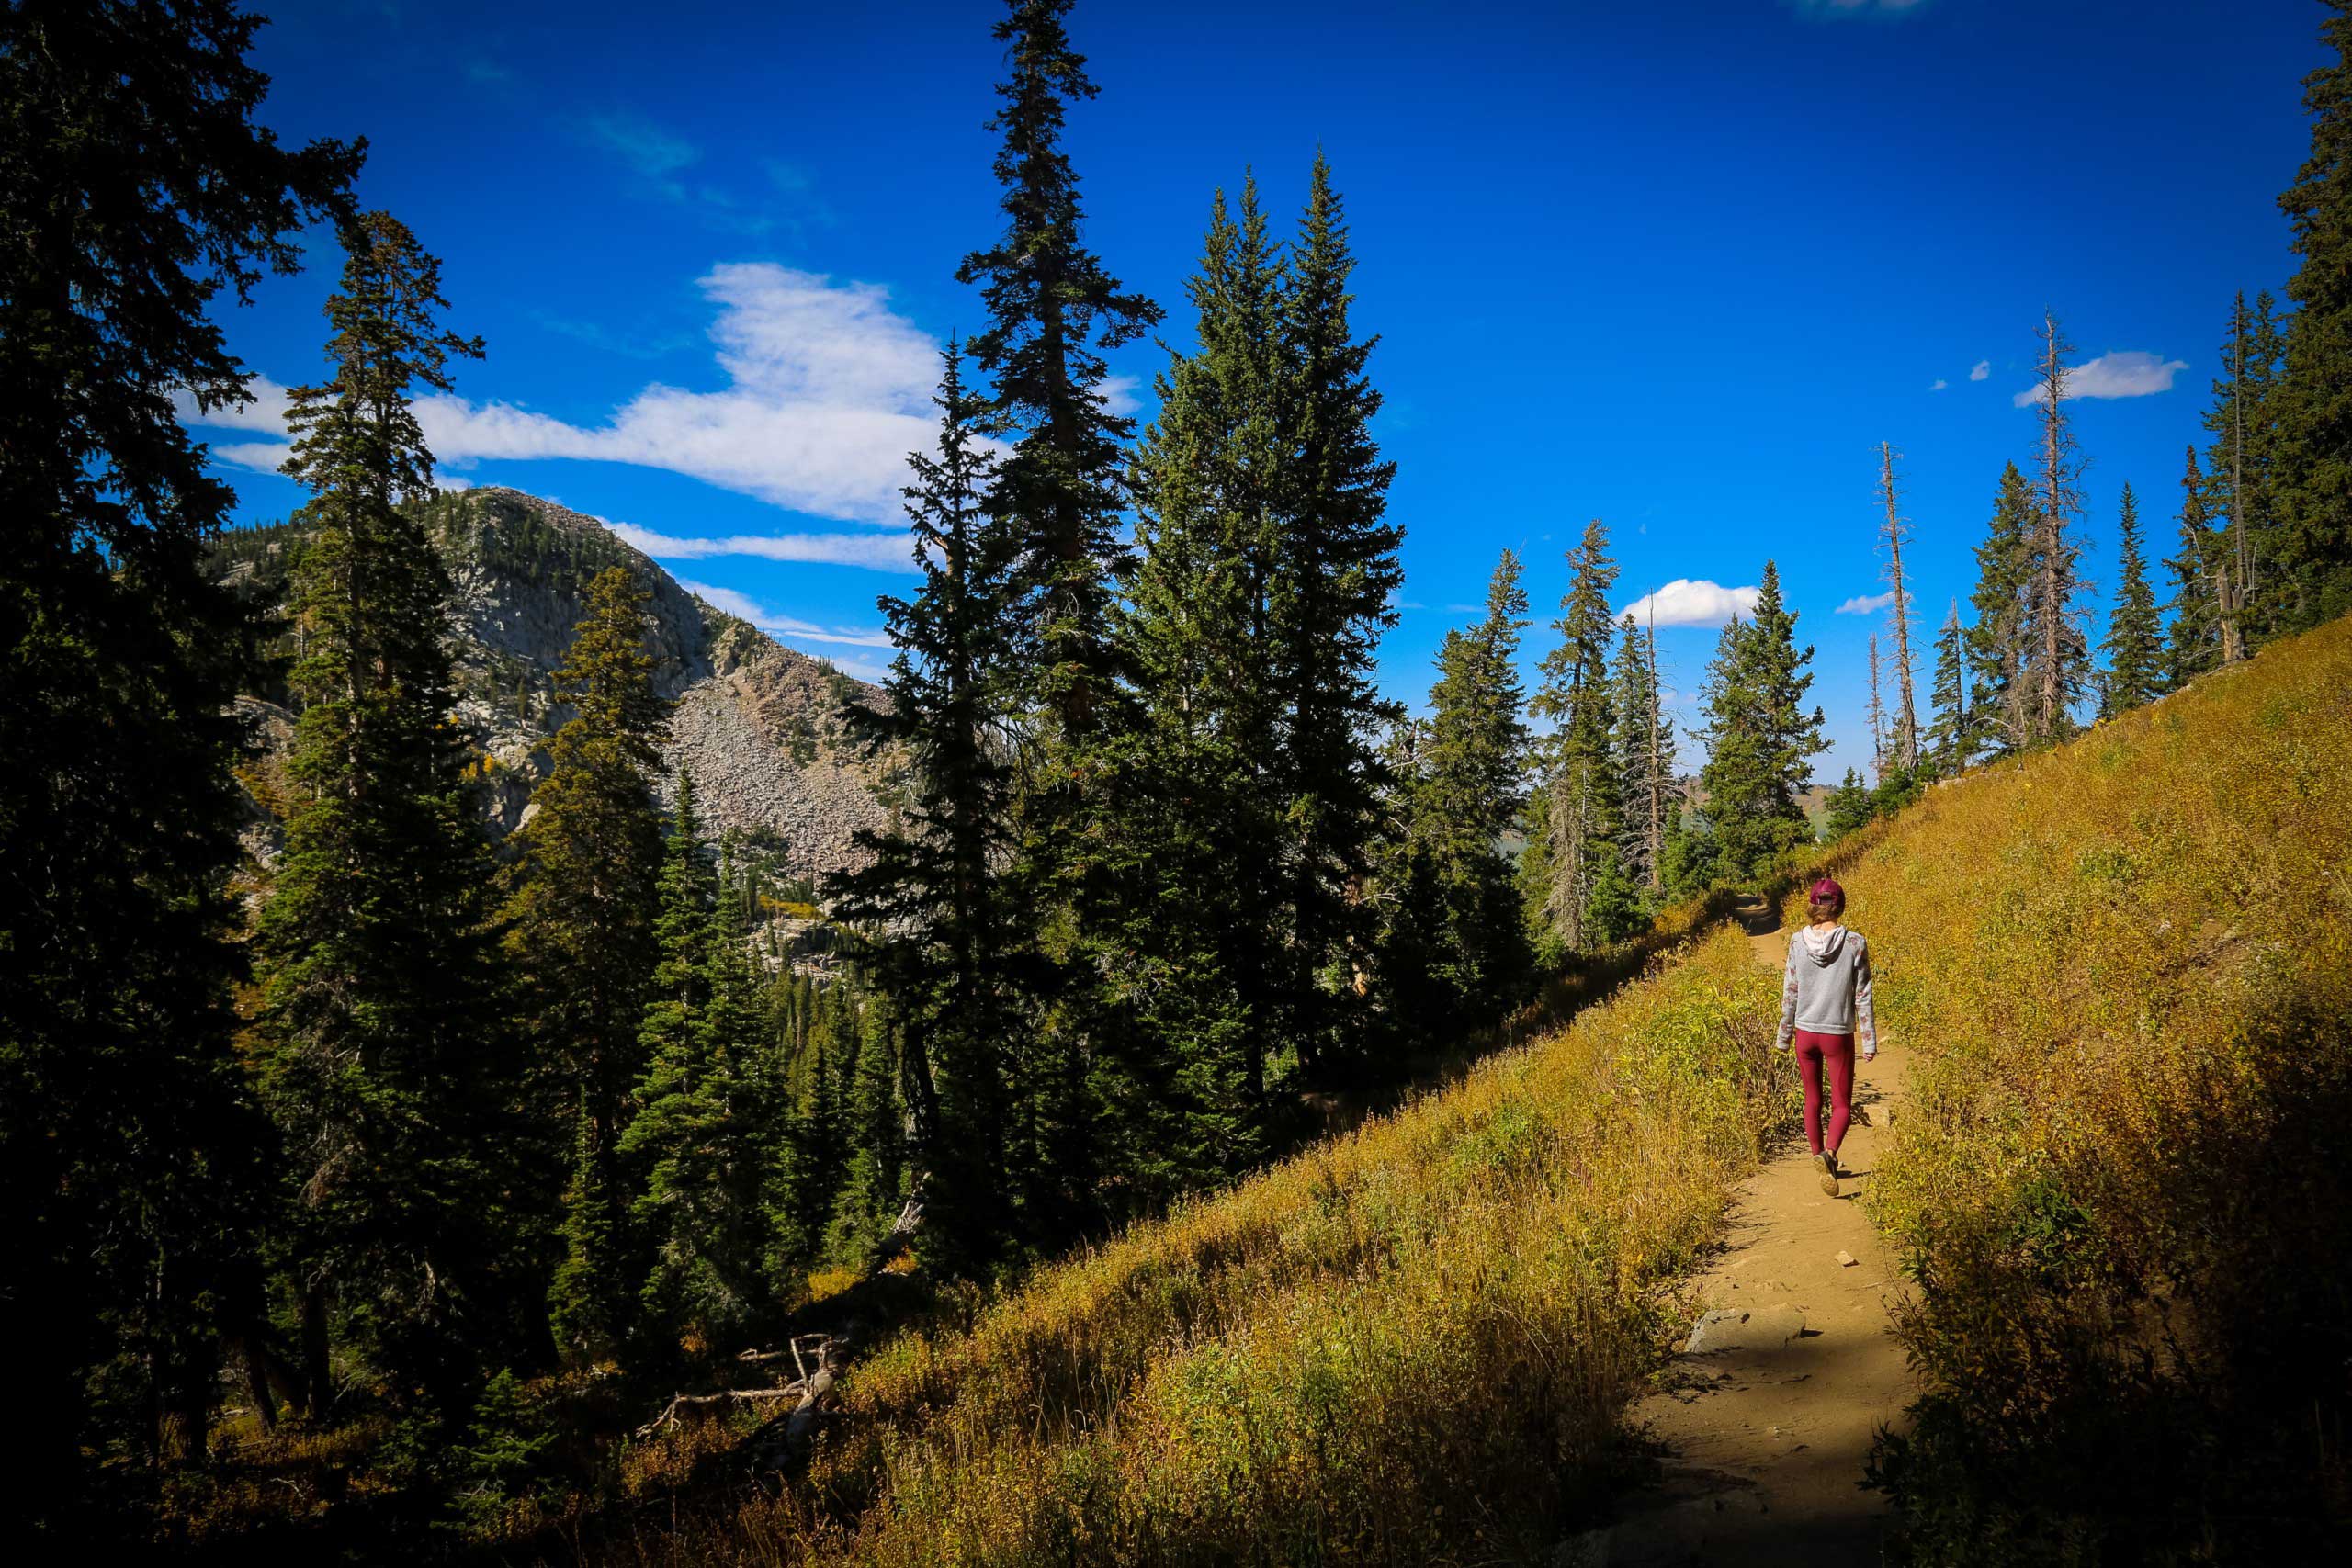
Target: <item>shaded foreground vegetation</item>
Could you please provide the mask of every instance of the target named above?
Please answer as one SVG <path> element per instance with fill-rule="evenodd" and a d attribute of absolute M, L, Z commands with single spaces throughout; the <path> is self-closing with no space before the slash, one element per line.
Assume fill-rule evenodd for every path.
<path fill-rule="evenodd" d="M 2337 621 L 2047 753 L 1937 788 L 1861 855 L 1846 879 L 1875 949 L 1888 954 L 1878 1006 L 1891 1037 L 1921 1049 L 1913 1098 L 1878 1184 L 1879 1218 L 1910 1258 L 1917 1295 L 1898 1327 L 1929 1385 L 1912 1434 L 1883 1443 L 1878 1472 L 1907 1512 L 1909 1561 L 1928 1564 L 2303 1562 L 2352 1529 L 2352 1472 L 2344 1447 L 2352 1403 L 2352 622 Z"/>

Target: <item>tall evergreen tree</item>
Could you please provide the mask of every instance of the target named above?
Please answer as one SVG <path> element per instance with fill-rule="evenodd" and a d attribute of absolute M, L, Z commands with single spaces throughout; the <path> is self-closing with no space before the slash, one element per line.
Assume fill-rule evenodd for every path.
<path fill-rule="evenodd" d="M 2178 551 L 2165 562 L 2173 581 L 2174 595 L 2167 606 L 2171 613 L 2165 647 L 2165 674 L 2166 690 L 2179 690 L 2197 675 L 2222 663 L 2221 612 L 2222 552 L 2211 524 L 2206 497 L 2208 489 L 2193 446 L 2188 449 L 2180 513 Z"/>
<path fill-rule="evenodd" d="M 2031 734 L 2027 671 L 2028 596 L 2032 570 L 2033 498 L 2023 476 L 2013 462 L 2004 467 L 1985 541 L 1975 547 L 1979 580 L 1971 599 L 1974 616 L 1966 637 L 1974 719 L 1965 754 L 1972 758 L 1984 750 L 2000 756 L 2025 749 Z"/>
<path fill-rule="evenodd" d="M 1360 892 L 1371 869 L 1385 779 L 1373 737 L 1396 722 L 1402 710 L 1380 695 L 1374 658 L 1381 635 L 1396 624 L 1403 529 L 1386 516 L 1387 495 L 1396 464 L 1383 458 L 1370 427 L 1383 402 L 1365 373 L 1377 338 L 1356 335 L 1351 321 L 1354 265 L 1342 200 L 1318 152 L 1291 259 L 1283 322 L 1289 389 L 1284 536 L 1272 594 L 1277 686 L 1287 732 L 1276 765 L 1285 798 L 1289 976 L 1283 1029 L 1310 1065 L 1328 1052 L 1357 1055 L 1363 1019 L 1353 980 L 1368 953 L 1374 912 Z"/>
<path fill-rule="evenodd" d="M 611 1348 L 625 1331 L 635 1292 L 621 1247 L 607 1245 L 626 1232 L 630 1185 L 616 1166 L 618 1143 L 644 1064 L 639 1041 L 653 964 L 653 935 L 664 856 L 662 818 L 650 784 L 665 766 L 659 750 L 668 709 L 652 686 L 654 660 L 647 649 L 649 592 L 623 568 L 614 566 L 590 583 L 587 610 L 554 684 L 576 712 L 549 742 L 550 771 L 532 794 L 536 810 L 516 836 L 520 847 L 506 909 L 508 942 L 523 987 L 533 1058 L 543 1065 L 562 1063 L 562 1107 L 574 1121 L 572 1184 L 566 1194 L 567 1284 L 553 1304 L 559 1343 L 577 1354 Z M 583 1203 L 604 1207 L 597 1217 L 576 1213 Z"/>
<path fill-rule="evenodd" d="M 1489 583 L 1486 615 L 1475 627 L 1450 630 L 1441 649 L 1428 723 L 1406 731 L 1404 751 L 1392 765 L 1402 778 L 1407 823 L 1384 879 L 1387 919 L 1382 955 L 1391 1013 L 1415 1032 L 1442 1037 L 1474 1019 L 1502 1010 L 1526 984 L 1530 962 L 1523 919 L 1502 839 L 1522 809 L 1527 744 L 1523 691 L 1514 666 L 1527 606 L 1516 555 L 1506 549 Z"/>
<path fill-rule="evenodd" d="M 846 1114 L 850 1156 L 843 1200 L 838 1213 L 837 1251 L 865 1251 L 868 1264 L 880 1260 L 872 1255 L 876 1245 L 888 1235 L 905 1201 L 905 1114 L 899 1089 L 899 1027 L 886 998 L 869 995 L 861 1011 L 858 1050 L 848 1093 Z"/>
<path fill-rule="evenodd" d="M 262 1081 L 298 1163 L 295 1271 L 310 1380 L 324 1385 L 331 1302 L 340 1297 L 343 1332 L 391 1377 L 398 1397 L 424 1396 L 447 1417 L 463 1415 L 485 1355 L 500 1346 L 499 1208 L 514 1190 L 512 1060 L 503 1047 L 500 971 L 489 903 L 494 871 L 454 725 L 445 571 L 417 514 L 400 501 L 429 492 L 433 462 L 408 400 L 412 386 L 447 389 L 447 360 L 481 348 L 439 328 L 438 265 L 395 218 L 369 212 L 344 225 L 344 280 L 326 304 L 332 378 L 289 394 L 290 475 L 315 494 L 293 579 L 299 658 L 290 681 L 303 705 L 288 770 L 296 795 L 272 894 L 260 917 Z"/>
<path fill-rule="evenodd" d="M 966 256 L 957 277 L 980 286 L 990 322 L 967 346 L 991 384 L 990 424 L 1011 441 L 986 497 L 992 529 L 1008 546 L 1017 605 L 1025 729 L 1012 875 L 1037 936 L 1024 974 L 1030 1025 L 1022 1032 L 1003 1183 L 1023 1213 L 1023 1233 L 1043 1245 L 1096 1221 L 1106 1153 L 1134 1145 L 1107 1135 L 1098 1110 L 1102 1095 L 1128 1095 L 1136 1059 L 1126 1055 L 1106 966 L 1115 964 L 1127 895 L 1117 875 L 1134 852 L 1121 829 L 1122 750 L 1130 723 L 1113 628 L 1114 586 L 1125 565 L 1123 446 L 1134 425 L 1107 404 L 1103 354 L 1148 331 L 1161 312 L 1142 295 L 1125 292 L 1083 243 L 1078 178 L 1060 142 L 1067 104 L 1096 93 L 1063 27 L 1071 0 L 1012 0 L 994 31 L 1010 66 L 989 129 L 1002 137 L 993 170 L 1004 189 L 1005 231 L 993 245 Z"/>
<path fill-rule="evenodd" d="M 637 1109 L 617 1144 L 621 1156 L 645 1172 L 631 1214 L 650 1259 L 639 1309 L 647 1326 L 674 1343 L 716 1348 L 741 1339 L 775 1303 L 777 1272 L 771 1222 L 783 1144 L 792 1131 L 750 958 L 748 933 L 729 864 L 710 867 L 692 816 L 690 795 L 684 790 L 664 869 L 654 1000 L 647 1015 L 648 1066 L 637 1089 Z"/>
<path fill-rule="evenodd" d="M 993 381 L 990 413 L 1013 441 L 988 496 L 991 517 L 1009 540 L 1024 609 L 1035 700 L 1069 739 L 1089 734 L 1114 674 L 1110 633 L 1113 577 L 1125 554 L 1120 525 L 1122 447 L 1133 421 L 1111 412 L 1101 387 L 1107 371 L 1102 354 L 1137 337 L 1159 321 L 1160 310 L 1142 295 L 1127 293 L 1082 243 L 1079 179 L 1061 144 L 1067 104 L 1097 95 L 1063 26 L 1072 0 L 1007 0 L 1007 15 L 992 30 L 1005 49 L 1011 75 L 996 89 L 1002 104 L 986 128 L 1002 137 L 993 173 L 1004 190 L 1005 231 L 993 245 L 965 257 L 957 279 L 980 285 L 990 324 L 967 344 L 975 364 Z"/>
<path fill-rule="evenodd" d="M 2273 558 L 2278 554 L 2274 423 L 2277 412 L 2273 392 L 2283 346 L 2270 296 L 2265 292 L 2250 310 L 2242 291 L 2235 297 L 2219 359 L 2223 373 L 2212 381 L 2213 401 L 2203 421 L 2212 439 L 2206 458 L 2206 508 L 2218 518 L 2225 517 L 2219 578 L 2225 644 L 2242 657 L 2279 616 L 2281 606 Z"/>
<path fill-rule="evenodd" d="M 1786 608 L 1775 563 L 1766 562 L 1754 621 L 1731 620 L 1723 632 L 1702 695 L 1710 757 L 1700 780 L 1723 874 L 1747 880 L 1762 874 L 1777 855 L 1809 836 L 1809 824 L 1798 797 L 1810 779 L 1810 759 L 1824 750 L 1821 710 L 1804 706 L 1813 678 L 1806 669 L 1814 649 L 1794 644 L 1795 613 Z"/>
<path fill-rule="evenodd" d="M 2039 427 L 2032 489 L 2033 514 L 2024 604 L 2025 738 L 2031 744 L 2046 744 L 2065 739 L 2074 729 L 2073 709 L 2089 685 L 2089 650 L 2080 606 L 2080 547 L 2074 531 L 2083 510 L 2079 481 L 2081 460 L 2065 407 L 2071 348 L 2053 315 L 2045 311 L 2034 406 Z"/>
<path fill-rule="evenodd" d="M 1966 637 L 1954 599 L 1937 639 L 1937 655 L 1930 696 L 1932 717 L 1928 739 L 1928 759 L 1937 773 L 1950 777 L 1968 766 L 1973 732 L 1968 690 Z"/>
<path fill-rule="evenodd" d="M 2135 495 L 2127 482 L 2120 491 L 2119 581 L 2103 649 L 2109 660 L 2104 684 L 2104 711 L 2112 716 L 2143 705 L 2162 691 L 2163 629 L 2153 592 L 2146 580 Z"/>
<path fill-rule="evenodd" d="M 1662 716 L 1653 632 L 1646 636 L 1629 612 L 1621 621 L 1615 672 L 1612 752 L 1619 770 L 1618 794 L 1623 807 L 1619 840 L 1626 871 L 1654 893 L 1660 885 L 1658 854 L 1665 801 L 1672 782 L 1668 774 L 1672 746 L 1669 723 Z"/>
<path fill-rule="evenodd" d="M 0 256 L 0 490 L 10 541 L 0 560 L 0 1338 L 24 1351 L 12 1395 L 18 1445 L 9 1482 L 31 1529 L 66 1529 L 92 1462 L 137 1446 L 200 1459 L 222 1333 L 242 1334 L 260 1303 L 235 1285 L 261 1201 L 245 1177 L 265 1145 L 231 1047 L 237 908 L 224 884 L 238 857 L 233 765 L 244 738 L 231 708 L 254 637 L 236 600 L 206 570 L 202 552 L 235 502 L 175 415 L 175 394 L 210 411 L 251 401 L 244 367 L 228 351 L 214 304 L 300 266 L 298 231 L 307 220 L 345 210 L 360 149 L 329 141 L 286 148 L 255 120 L 269 81 L 245 59 L 261 21 L 225 0 L 92 0 L 0 9 L 0 226 L 10 237 Z"/>
<path fill-rule="evenodd" d="M 2278 554 L 2281 630 L 2301 630 L 2352 609 L 2352 6 L 2344 0 L 2325 0 L 2329 13 L 2319 30 L 2329 59 L 2304 78 L 2304 108 L 2312 119 L 2310 156 L 2278 203 L 2290 220 L 2299 266 L 2287 289 L 2297 309 L 2288 323 L 2277 410 L 2280 522 Z"/>
<path fill-rule="evenodd" d="M 1547 789 L 1548 861 L 1552 877 L 1545 909 L 1567 949 L 1587 947 L 1586 907 L 1601 868 L 1603 846 L 1613 844 L 1623 826 L 1618 771 L 1611 754 L 1612 699 L 1607 662 L 1612 626 L 1607 597 L 1616 577 L 1604 525 L 1597 517 L 1589 523 L 1577 546 L 1567 553 L 1571 581 L 1554 627 L 1560 640 L 1541 664 L 1544 679 L 1531 711 L 1556 721 Z"/>
<path fill-rule="evenodd" d="M 869 963 L 901 1026 L 901 1072 L 911 1118 L 912 1181 L 929 1212 L 922 1245 L 956 1267 L 991 1256 L 1011 1229 L 1003 1182 L 1015 1010 L 1010 980 L 1021 959 L 1004 871 L 1012 850 L 1011 757 L 1017 705 L 1008 542 L 984 511 L 993 469 L 983 434 L 987 405 L 963 385 L 960 352 L 952 344 L 943 358 L 937 451 L 909 457 L 915 481 L 904 493 L 923 586 L 912 600 L 883 599 L 880 606 L 897 650 L 880 706 L 855 705 L 844 713 L 873 755 L 893 758 L 898 773 L 896 812 L 888 830 L 859 835 L 870 864 L 831 884 L 842 918 L 865 923 L 876 933 Z"/>
<path fill-rule="evenodd" d="M 1283 854 L 1287 792 L 1280 774 L 1284 694 L 1277 687 L 1282 645 L 1272 623 L 1277 581 L 1285 563 L 1284 468 L 1290 412 L 1283 318 L 1285 278 L 1250 179 L 1243 186 L 1238 222 L 1216 193 L 1200 270 L 1186 287 L 1197 312 L 1197 351 L 1176 357 L 1157 382 L 1162 410 L 1136 456 L 1140 556 L 1128 582 L 1122 634 L 1143 715 L 1139 761 L 1149 782 L 1131 810 L 1128 828 L 1149 840 L 1134 875 L 1152 884 L 1151 914 L 1135 931 L 1155 978 L 1132 977 L 1126 989 L 1164 996 L 1170 970 L 1182 970 L 1189 987 L 1230 992 L 1224 1003 L 1198 1019 L 1149 1010 L 1160 1025 L 1179 1031 L 1160 1046 L 1188 1062 L 1188 1100 L 1223 1126 L 1214 1141 L 1238 1159 L 1264 1102 L 1267 1043 L 1286 1013 L 1280 992 L 1295 977 L 1280 958 L 1291 934 L 1281 907 L 1295 886 Z"/>

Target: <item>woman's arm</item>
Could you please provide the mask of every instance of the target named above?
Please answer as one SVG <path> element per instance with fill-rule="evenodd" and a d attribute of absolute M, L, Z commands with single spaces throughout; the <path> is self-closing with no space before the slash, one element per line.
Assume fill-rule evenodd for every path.
<path fill-rule="evenodd" d="M 1855 962 L 1854 997 L 1857 1043 L 1865 1060 L 1875 1057 L 1877 1049 L 1872 995 L 1872 974 L 1866 940 L 1858 948 Z"/>
<path fill-rule="evenodd" d="M 1792 933 L 1784 972 L 1781 1016 L 1775 1045 L 1775 1050 L 1787 1051 L 1790 1047 L 1799 1000 L 1799 984 L 1796 958 L 1798 938 Z"/>

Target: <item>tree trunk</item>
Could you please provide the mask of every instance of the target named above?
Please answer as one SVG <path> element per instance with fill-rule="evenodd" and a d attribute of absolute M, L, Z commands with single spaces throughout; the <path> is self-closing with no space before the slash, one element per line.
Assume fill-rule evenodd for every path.
<path fill-rule="evenodd" d="M 329 1416 L 334 1397 L 330 1360 L 329 1330 L 330 1292 L 324 1280 L 312 1280 L 304 1285 L 297 1303 L 300 1362 L 306 1416 L 315 1424 L 323 1424 Z"/>

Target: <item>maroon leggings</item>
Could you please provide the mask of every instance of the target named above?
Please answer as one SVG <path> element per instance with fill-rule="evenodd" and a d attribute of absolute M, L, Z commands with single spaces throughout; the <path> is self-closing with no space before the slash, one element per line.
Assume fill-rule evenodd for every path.
<path fill-rule="evenodd" d="M 1855 1040 L 1851 1034 L 1834 1035 L 1798 1031 L 1793 1034 L 1793 1052 L 1803 1085 L 1805 1102 L 1805 1125 L 1810 1152 L 1818 1155 L 1826 1147 L 1833 1153 L 1840 1146 L 1850 1118 Z M 1826 1135 L 1821 1125 L 1821 1079 L 1826 1066 L 1829 1086 L 1832 1111 Z"/>

